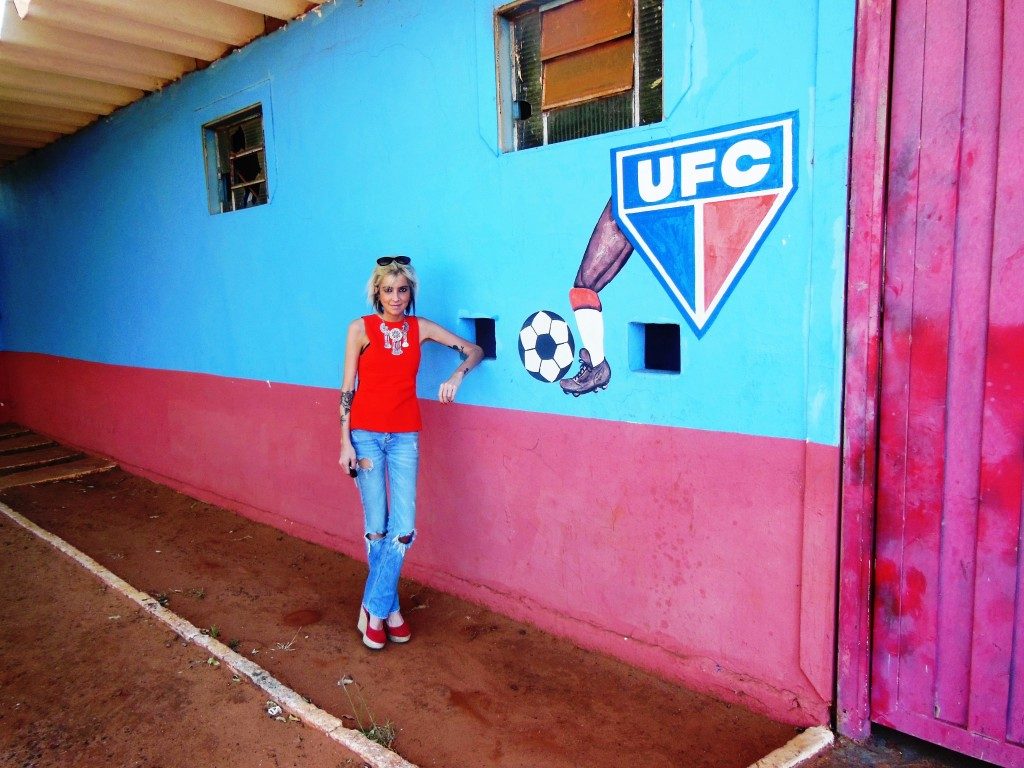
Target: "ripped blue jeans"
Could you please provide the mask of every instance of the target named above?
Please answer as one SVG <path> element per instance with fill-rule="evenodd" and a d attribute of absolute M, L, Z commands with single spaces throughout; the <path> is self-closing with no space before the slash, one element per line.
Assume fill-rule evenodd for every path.
<path fill-rule="evenodd" d="M 366 541 L 369 570 L 362 603 L 371 615 L 382 618 L 399 609 L 397 586 L 405 554 L 415 537 L 415 504 L 418 461 L 418 432 L 386 433 L 355 429 L 350 435 L 357 459 L 357 483 L 364 512 Z"/>

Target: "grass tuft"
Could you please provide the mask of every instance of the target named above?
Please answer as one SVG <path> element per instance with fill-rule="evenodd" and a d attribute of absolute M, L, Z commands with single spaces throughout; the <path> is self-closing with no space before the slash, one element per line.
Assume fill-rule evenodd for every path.
<path fill-rule="evenodd" d="M 371 740 L 390 750 L 398 734 L 392 721 L 377 724 L 367 704 L 360 685 L 348 674 L 338 681 L 338 685 L 343 688 L 356 722 L 358 731 Z M 350 691 L 350 688 L 355 690 L 355 698 Z M 361 709 L 363 717 L 359 714 Z"/>

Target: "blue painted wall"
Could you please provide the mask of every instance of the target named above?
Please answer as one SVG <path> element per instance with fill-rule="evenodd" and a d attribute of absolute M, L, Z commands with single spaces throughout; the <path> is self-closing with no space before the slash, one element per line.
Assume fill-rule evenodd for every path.
<path fill-rule="evenodd" d="M 491 1 L 434 3 L 423 0 L 374 0 L 330 6 L 0 172 L 0 336 L 7 348 L 119 364 L 330 387 L 339 384 L 344 325 L 366 309 L 362 289 L 376 255 L 401 252 L 412 256 L 422 281 L 419 312 L 465 334 L 460 317 L 495 317 L 499 356 L 468 378 L 459 399 L 481 405 L 838 444 L 847 160 L 854 0 L 705 3 L 698 0 L 665 0 L 665 122 L 507 155 L 497 151 Z M 613 385 L 604 392 L 575 399 L 526 375 L 515 350 L 519 326 L 531 312 L 545 307 L 572 319 L 567 295 L 591 230 L 611 191 L 609 156 L 611 149 L 792 111 L 799 113 L 798 190 L 712 325 L 698 340 L 638 254 L 604 292 L 607 354 L 614 367 Z M 200 125 L 258 101 L 264 105 L 271 204 L 226 215 L 208 214 Z M 629 371 L 627 343 L 630 322 L 669 322 L 681 325 L 683 370 L 679 375 Z M 420 394 L 429 398 L 452 367 L 450 353 L 435 349 L 426 355 Z"/>

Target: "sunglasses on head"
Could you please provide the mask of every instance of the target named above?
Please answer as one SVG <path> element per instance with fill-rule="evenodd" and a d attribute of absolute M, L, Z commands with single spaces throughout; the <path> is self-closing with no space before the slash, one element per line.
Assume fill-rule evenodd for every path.
<path fill-rule="evenodd" d="M 377 264 L 381 266 L 387 266 L 394 262 L 400 265 L 407 265 L 411 263 L 410 257 L 406 256 L 385 256 L 377 259 Z"/>

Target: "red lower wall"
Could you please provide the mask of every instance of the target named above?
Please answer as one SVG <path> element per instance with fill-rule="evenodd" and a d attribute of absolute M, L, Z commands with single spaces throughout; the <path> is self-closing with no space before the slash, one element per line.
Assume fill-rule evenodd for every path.
<path fill-rule="evenodd" d="M 0 424 L 7 422 L 11 419 L 12 410 L 10 404 L 8 377 L 6 356 L 0 351 Z"/>
<path fill-rule="evenodd" d="M 839 449 L 796 441 L 424 402 L 418 530 L 421 534 L 407 561 L 407 575 L 689 685 L 800 726 L 828 722 L 832 698 L 838 473 Z M 338 469 L 337 400 L 335 390 L 91 363 L 42 355 L 0 352 L 0 368 L 7 371 L 11 412 L 16 421 L 76 446 L 113 457 L 129 469 L 307 539 L 362 558 L 361 515 L 353 482 Z"/>

